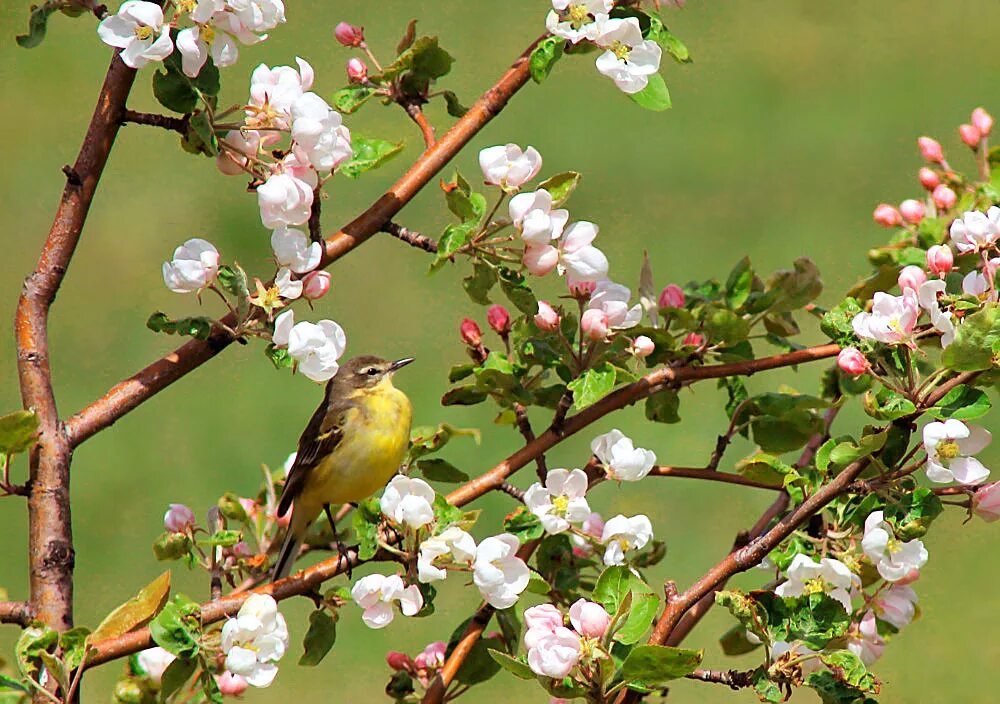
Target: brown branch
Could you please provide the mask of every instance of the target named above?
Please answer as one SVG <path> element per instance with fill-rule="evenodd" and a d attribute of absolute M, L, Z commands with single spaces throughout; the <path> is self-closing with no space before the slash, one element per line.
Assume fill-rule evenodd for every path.
<path fill-rule="evenodd" d="M 189 119 L 186 117 L 179 118 L 160 114 L 140 112 L 127 109 L 123 112 L 121 119 L 121 123 L 131 123 L 152 126 L 168 130 L 177 132 L 183 135 L 188 132 Z"/>
<path fill-rule="evenodd" d="M 9 624 L 16 624 L 25 627 L 33 620 L 33 612 L 31 606 L 28 602 L 20 601 L 2 601 L 0 604 L 0 623 Z"/>
<path fill-rule="evenodd" d="M 318 185 L 313 192 L 313 200 L 310 211 L 310 215 L 307 224 L 311 242 L 325 243 L 322 233 L 321 215 L 322 207 L 322 190 Z"/>
<path fill-rule="evenodd" d="M 743 671 L 733 670 L 725 671 L 703 670 L 699 669 L 685 676 L 686 678 L 704 682 L 722 684 L 726 685 L 735 690 L 752 686 L 752 680 L 755 670 Z"/>
<path fill-rule="evenodd" d="M 426 147 L 429 148 L 435 144 L 436 139 L 434 130 L 419 105 L 414 103 L 405 103 L 402 106 L 413 122 L 420 128 Z"/>
<path fill-rule="evenodd" d="M 517 426 L 525 442 L 529 444 L 535 440 L 535 435 L 530 422 L 527 411 L 523 404 L 515 403 L 513 407 L 515 414 Z M 547 466 L 544 454 L 540 454 L 536 459 L 536 464 L 537 476 L 540 482 L 544 484 L 547 476 Z"/>
<path fill-rule="evenodd" d="M 464 116 L 458 120 L 446 134 L 423 154 L 394 185 L 363 213 L 327 239 L 322 267 L 327 266 L 363 243 L 382 228 L 490 121 L 501 112 L 511 98 L 530 78 L 528 59 L 542 35 L 533 42 L 491 88 L 478 99 Z M 192 340 L 113 387 L 102 396 L 67 420 L 66 429 L 71 446 L 75 447 L 210 359 L 227 347 L 233 341 L 227 334 L 216 332 L 207 341 Z"/>
<path fill-rule="evenodd" d="M 381 228 L 381 231 L 391 235 L 402 241 L 431 253 L 436 253 L 438 249 L 436 242 L 430 238 L 400 225 L 394 222 L 390 221 Z"/>
<path fill-rule="evenodd" d="M 648 476 L 675 477 L 697 479 L 731 484 L 775 491 L 782 491 L 782 487 L 753 480 L 739 475 L 705 468 L 675 467 L 657 465 L 652 468 Z"/>

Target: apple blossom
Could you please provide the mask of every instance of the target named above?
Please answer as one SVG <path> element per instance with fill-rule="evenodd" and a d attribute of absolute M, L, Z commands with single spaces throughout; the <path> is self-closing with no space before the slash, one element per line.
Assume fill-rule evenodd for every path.
<path fill-rule="evenodd" d="M 286 267 L 298 274 L 309 272 L 316 268 L 322 259 L 323 249 L 321 244 L 317 242 L 312 242 L 304 232 L 298 229 L 281 226 L 274 230 L 271 236 L 271 245 L 275 260 L 280 267 Z"/>
<path fill-rule="evenodd" d="M 535 177 L 541 169 L 542 163 L 542 158 L 536 149 L 530 146 L 523 150 L 518 146 L 512 143 L 490 147 L 481 150 L 479 154 L 479 162 L 486 183 L 499 186 L 505 189 L 515 190 Z"/>
<path fill-rule="evenodd" d="M 978 128 L 971 124 L 961 124 L 958 129 L 961 140 L 968 146 L 973 149 L 978 148 L 979 143 L 982 138 L 982 136 Z"/>
<path fill-rule="evenodd" d="M 309 300 L 317 300 L 323 297 L 329 292 L 331 283 L 331 276 L 328 272 L 322 271 L 312 271 L 303 277 L 302 281 L 303 287 L 302 292 L 302 296 Z"/>
<path fill-rule="evenodd" d="M 920 284 L 917 295 L 920 306 L 928 312 L 932 325 L 937 331 L 942 333 L 940 341 L 943 349 L 947 347 L 954 341 L 955 330 L 951 312 L 945 312 L 941 310 L 938 301 L 938 295 L 944 293 L 946 286 L 944 280 L 936 279 Z"/>
<path fill-rule="evenodd" d="M 637 481 L 648 475 L 656 461 L 656 456 L 652 451 L 634 447 L 632 440 L 616 428 L 595 438 L 590 445 L 592 452 L 604 466 L 609 478 L 621 481 Z"/>
<path fill-rule="evenodd" d="M 875 615 L 870 609 L 864 615 L 859 623 L 851 627 L 847 641 L 847 649 L 856 655 L 866 666 L 872 664 L 882 656 L 886 642 L 878 633 Z"/>
<path fill-rule="evenodd" d="M 642 320 L 642 306 L 638 303 L 630 308 L 628 304 L 632 292 L 626 287 L 608 280 L 601 280 L 597 284 L 588 305 L 588 310 L 602 310 L 607 317 L 608 327 L 615 329 L 627 329 L 636 325 Z"/>
<path fill-rule="evenodd" d="M 402 578 L 398 575 L 387 576 L 375 573 L 362 578 L 355 583 L 351 590 L 352 597 L 356 604 L 363 609 L 362 621 L 371 629 L 380 629 L 390 624 L 394 617 L 393 602 L 398 602 L 401 612 L 406 616 L 412 616 L 418 613 L 423 606 L 423 597 L 417 585 L 405 586 Z"/>
<path fill-rule="evenodd" d="M 335 26 L 334 33 L 335 39 L 341 44 L 346 47 L 359 47 L 363 44 L 365 39 L 363 27 L 353 25 L 342 21 Z"/>
<path fill-rule="evenodd" d="M 504 609 L 513 605 L 527 586 L 530 578 L 530 572 L 524 561 L 516 555 L 520 544 L 517 537 L 504 533 L 484 539 L 477 547 L 473 565 L 473 581 L 485 600 L 496 609 Z"/>
<path fill-rule="evenodd" d="M 600 25 L 607 20 L 610 12 L 614 4 L 613 0 L 552 0 L 553 9 L 546 15 L 546 28 L 552 34 L 576 44 L 583 40 L 595 40 L 600 30 Z"/>
<path fill-rule="evenodd" d="M 314 93 L 306 92 L 291 105 L 292 124 L 291 132 L 296 152 L 300 154 L 300 160 L 308 162 L 320 172 L 330 172 L 353 155 L 350 131 L 342 123 L 341 115 L 330 107 L 323 99 Z"/>
<path fill-rule="evenodd" d="M 531 274 L 537 276 L 543 276 L 549 273 L 558 266 L 560 255 L 560 251 L 555 247 L 550 245 L 534 246 L 530 245 L 526 247 L 522 256 L 522 263 Z"/>
<path fill-rule="evenodd" d="M 530 668 L 536 675 L 561 679 L 568 675 L 580 660 L 582 647 L 579 635 L 567 628 L 560 626 L 551 633 L 540 638 L 534 646 L 528 650 L 527 661 Z"/>
<path fill-rule="evenodd" d="M 118 55 L 124 64 L 138 70 L 151 61 L 161 61 L 171 54 L 174 47 L 169 33 L 170 25 L 164 22 L 163 10 L 155 3 L 142 0 L 126 0 L 119 8 L 116 14 L 108 16 L 100 22 L 97 29 L 100 39 L 106 44 L 121 49 Z"/>
<path fill-rule="evenodd" d="M 899 207 L 899 211 L 904 220 L 912 224 L 917 224 L 922 220 L 926 212 L 926 208 L 923 202 L 913 199 L 907 199 L 902 202 Z"/>
<path fill-rule="evenodd" d="M 382 513 L 395 523 L 415 529 L 421 528 L 434 520 L 434 514 L 432 506 L 435 498 L 435 492 L 424 480 L 417 478 L 412 478 L 399 474 L 390 480 L 380 500 L 380 505 Z"/>
<path fill-rule="evenodd" d="M 852 327 L 860 338 L 873 339 L 884 344 L 910 343 L 913 330 L 920 311 L 916 293 L 911 289 L 905 289 L 902 296 L 893 296 L 884 292 L 875 292 L 871 312 L 858 313 L 852 320 Z"/>
<path fill-rule="evenodd" d="M 700 347 L 706 343 L 706 339 L 703 335 L 693 332 L 689 332 L 683 339 L 681 344 L 685 346 Z"/>
<path fill-rule="evenodd" d="M 686 301 L 685 295 L 682 288 L 676 284 L 669 284 L 661 290 L 658 299 L 658 306 L 661 308 L 684 308 Z"/>
<path fill-rule="evenodd" d="M 985 299 L 996 300 L 997 296 L 996 291 L 991 292 L 988 278 L 978 270 L 974 269 L 966 274 L 962 280 L 962 293 L 974 296 L 983 300 Z M 991 270 L 995 272 L 995 267 L 991 266 Z"/>
<path fill-rule="evenodd" d="M 900 272 L 898 278 L 899 289 L 904 290 L 908 288 L 916 290 L 927 281 L 927 274 L 919 267 L 914 265 L 910 265 L 903 268 Z"/>
<path fill-rule="evenodd" d="M 526 609 L 523 614 L 525 631 L 524 638 L 525 646 L 529 649 L 535 646 L 542 638 L 555 632 L 556 629 L 564 626 L 563 616 L 559 609 L 550 603 L 546 603 Z"/>
<path fill-rule="evenodd" d="M 872 602 L 876 615 L 881 619 L 889 623 L 898 629 L 902 629 L 912 621 L 916 613 L 916 605 L 918 598 L 913 588 L 896 582 L 890 588 L 881 591 L 876 595 Z"/>
<path fill-rule="evenodd" d="M 293 279 L 291 272 L 288 268 L 282 267 L 277 272 L 273 285 L 269 287 L 265 287 L 259 278 L 255 280 L 256 292 L 248 297 L 251 303 L 260 307 L 270 316 L 275 309 L 284 306 L 286 301 L 291 301 L 299 298 L 302 294 L 303 284 L 301 280 Z"/>
<path fill-rule="evenodd" d="M 994 121 L 991 115 L 983 107 L 978 107 L 972 111 L 970 121 L 979 131 L 983 137 L 987 137 L 991 133 Z"/>
<path fill-rule="evenodd" d="M 967 211 L 959 218 L 952 222 L 950 229 L 951 239 L 961 254 L 992 248 L 1000 237 L 1000 208 L 993 206 L 984 213 L 976 211 Z"/>
<path fill-rule="evenodd" d="M 221 647 L 226 656 L 224 665 L 231 673 L 244 677 L 249 685 L 256 687 L 268 687 L 278 672 L 277 662 L 285 655 L 288 644 L 288 633 L 284 618 L 278 610 L 277 604 L 272 596 L 252 592 L 240 608 L 236 618 L 228 619 L 221 632 Z"/>
<path fill-rule="evenodd" d="M 588 300 L 596 288 L 597 281 L 567 281 L 567 288 L 571 297 L 581 300 Z"/>
<path fill-rule="evenodd" d="M 991 434 L 986 429 L 976 425 L 969 425 L 957 419 L 950 418 L 943 422 L 936 421 L 927 424 L 923 430 L 923 443 L 927 456 L 927 478 L 936 483 L 948 483 L 954 481 L 968 485 L 979 484 L 987 478 L 990 472 L 979 460 L 972 456 L 985 448 L 991 441 Z"/>
<path fill-rule="evenodd" d="M 593 512 L 580 524 L 580 531 L 584 534 L 582 536 L 575 533 L 570 536 L 571 541 L 573 545 L 573 553 L 579 557 L 586 557 L 593 553 L 593 544 L 583 536 L 588 536 L 599 542 L 602 536 L 603 530 L 605 525 L 602 517 L 598 512 Z"/>
<path fill-rule="evenodd" d="M 868 516 L 865 522 L 862 546 L 864 553 L 872 562 L 883 579 L 890 582 L 897 582 L 907 577 L 915 570 L 919 570 L 927 562 L 928 554 L 922 541 L 915 539 L 904 543 L 895 537 L 893 529 L 884 519 L 883 511 L 875 511 Z"/>
<path fill-rule="evenodd" d="M 327 381 L 334 376 L 339 368 L 337 361 L 342 355 L 346 347 L 346 336 L 342 328 L 332 320 L 322 320 L 315 324 L 310 322 L 294 323 L 293 311 L 288 310 L 275 318 L 272 342 L 278 347 L 287 347 L 289 355 L 298 363 L 298 369 L 308 378 L 319 383 Z"/>
<path fill-rule="evenodd" d="M 186 532 L 193 528 L 196 524 L 196 520 L 193 512 L 187 505 L 176 503 L 172 503 L 164 515 L 164 527 L 166 531 L 177 533 Z"/>
<path fill-rule="evenodd" d="M 791 643 L 784 641 L 775 641 L 771 646 L 771 661 L 775 662 L 783 658 L 796 661 L 804 676 L 821 669 L 822 665 L 818 658 L 809 657 L 817 653 L 800 642 Z"/>
<path fill-rule="evenodd" d="M 873 213 L 873 220 L 884 227 L 898 227 L 902 222 L 902 217 L 898 209 L 891 205 L 884 203 L 877 205 Z"/>
<path fill-rule="evenodd" d="M 228 6 L 236 16 L 241 24 L 245 26 L 248 31 L 258 33 L 274 29 L 277 25 L 285 22 L 285 9 L 282 0 L 226 0 Z"/>
<path fill-rule="evenodd" d="M 600 604 L 580 598 L 570 606 L 569 617 L 574 629 L 582 636 L 599 639 L 603 637 L 611 621 L 611 617 L 605 609 Z"/>
<path fill-rule="evenodd" d="M 924 159 L 933 163 L 944 163 L 944 156 L 942 146 L 934 139 L 926 136 L 922 136 L 917 140 L 919 148 Z"/>
<path fill-rule="evenodd" d="M 870 367 L 868 360 L 858 349 L 852 347 L 848 347 L 841 350 L 837 358 L 838 367 L 845 373 L 855 377 L 865 373 Z"/>
<path fill-rule="evenodd" d="M 918 172 L 918 179 L 924 188 L 929 191 L 933 191 L 941 183 L 940 178 L 934 170 L 927 167 L 921 167 Z"/>
<path fill-rule="evenodd" d="M 209 242 L 200 238 L 192 238 L 174 250 L 172 261 L 162 264 L 162 275 L 167 288 L 176 293 L 185 293 L 197 291 L 212 284 L 217 277 L 219 266 L 219 251 Z"/>
<path fill-rule="evenodd" d="M 509 215 L 514 226 L 518 231 L 521 238 L 526 244 L 540 246 L 549 244 L 553 240 L 560 237 L 568 221 L 569 214 L 567 209 L 552 209 L 553 202 L 551 194 L 546 189 L 539 189 L 533 192 L 519 193 L 512 198 L 509 204 Z"/>
<path fill-rule="evenodd" d="M 253 128 L 289 129 L 290 125 L 292 104 L 313 86 L 314 72 L 310 64 L 297 56 L 298 70 L 288 66 L 278 66 L 271 68 L 262 63 L 251 73 L 250 100 L 245 109 L 247 126 Z"/>
<path fill-rule="evenodd" d="M 446 571 L 434 563 L 439 558 L 445 558 L 451 564 L 471 564 L 475 556 L 476 544 L 471 535 L 457 526 L 450 526 L 440 533 L 425 540 L 420 545 L 417 564 L 419 581 L 426 583 L 443 580 L 447 577 Z"/>
<path fill-rule="evenodd" d="M 413 667 L 413 663 L 409 656 L 399 651 L 389 651 L 386 655 L 386 662 L 390 668 L 396 671 L 408 671 Z"/>
<path fill-rule="evenodd" d="M 651 524 L 647 516 L 641 514 L 630 518 L 618 514 L 606 522 L 600 541 L 606 546 L 603 560 L 605 565 L 612 565 L 625 564 L 624 554 L 628 551 L 641 549 L 649 542 L 653 534 Z"/>
<path fill-rule="evenodd" d="M 215 679 L 220 692 L 224 696 L 239 696 L 246 691 L 249 685 L 248 681 L 243 677 L 226 670 L 220 675 L 216 675 Z"/>
<path fill-rule="evenodd" d="M 262 223 L 269 229 L 305 224 L 309 219 L 314 197 L 313 191 L 318 182 L 316 171 L 306 167 L 297 154 L 293 153 L 288 155 L 272 174 L 256 190 Z"/>
<path fill-rule="evenodd" d="M 655 344 L 652 339 L 644 335 L 642 335 L 635 338 L 629 348 L 630 353 L 638 358 L 643 359 L 647 357 L 655 351 Z"/>
<path fill-rule="evenodd" d="M 543 300 L 538 300 L 538 311 L 534 317 L 534 322 L 539 329 L 548 332 L 552 332 L 558 330 L 561 319 L 557 311 L 547 302 Z"/>
<path fill-rule="evenodd" d="M 164 672 L 171 663 L 176 660 L 176 656 L 161 647 L 152 647 L 144 650 L 138 653 L 137 657 L 138 663 L 149 680 L 158 685 L 161 683 L 162 677 Z"/>
<path fill-rule="evenodd" d="M 570 284 L 598 282 L 607 277 L 608 263 L 606 256 L 598 249 L 590 245 L 600 231 L 597 225 L 587 221 L 578 221 L 569 226 L 564 233 L 559 245 L 560 259 L 560 272 L 565 274 Z"/>
<path fill-rule="evenodd" d="M 942 278 L 952 270 L 954 262 L 954 256 L 951 249 L 948 245 L 934 245 L 928 249 L 926 255 L 927 267 L 930 272 Z"/>
<path fill-rule="evenodd" d="M 445 655 L 447 651 L 447 643 L 443 641 L 436 641 L 425 646 L 424 650 L 415 657 L 413 662 L 415 667 L 419 670 L 433 670 L 440 669 L 445 664 Z"/>
<path fill-rule="evenodd" d="M 511 327 L 511 321 L 509 312 L 502 305 L 494 304 L 487 309 L 487 323 L 499 336 L 504 337 L 509 334 Z"/>
<path fill-rule="evenodd" d="M 571 524 L 582 522 L 591 512 L 585 497 L 588 481 L 586 473 L 579 469 L 567 470 L 562 468 L 549 470 L 546 476 L 544 486 L 538 482 L 533 483 L 524 493 L 524 502 L 530 512 L 539 517 L 546 533 L 555 534 L 568 530 Z"/>
<path fill-rule="evenodd" d="M 655 73 L 659 68 L 662 50 L 655 41 L 643 39 L 638 19 L 630 17 L 628 18 L 610 19 L 600 24 L 598 36 L 594 40 L 597 45 L 607 50 L 596 59 L 596 66 L 599 72 L 611 78 L 619 89 L 628 94 L 634 94 L 644 89 L 648 83 L 650 75 Z"/>
<path fill-rule="evenodd" d="M 478 347 L 482 342 L 482 333 L 480 328 L 476 322 L 466 317 L 460 325 L 460 337 L 465 344 L 471 347 Z"/>
<path fill-rule="evenodd" d="M 356 83 L 363 83 L 367 80 L 368 74 L 367 65 L 360 59 L 354 57 L 348 60 L 346 67 L 346 71 L 349 81 Z"/>
<path fill-rule="evenodd" d="M 226 67 L 237 63 L 239 52 L 238 45 L 233 37 L 227 32 L 213 24 L 196 24 L 195 26 L 183 29 L 176 36 L 176 48 L 181 53 L 183 73 L 190 77 L 197 77 L 211 53 L 214 64 L 219 67 Z"/>
<path fill-rule="evenodd" d="M 947 210 L 953 207 L 957 201 L 957 195 L 953 189 L 946 185 L 940 184 L 933 189 L 931 197 L 936 207 L 943 210 Z"/>
<path fill-rule="evenodd" d="M 846 565 L 837 560 L 824 557 L 818 562 L 806 555 L 799 553 L 793 559 L 786 571 L 787 580 L 774 589 L 776 595 L 783 597 L 797 597 L 814 593 L 825 593 L 842 604 L 848 613 L 852 613 L 850 590 L 859 581 Z"/>
<path fill-rule="evenodd" d="M 983 485 L 976 490 L 972 497 L 971 508 L 973 513 L 988 522 L 993 522 L 1000 518 L 1000 482 L 994 482 L 994 483 Z"/>
<path fill-rule="evenodd" d="M 261 134 L 254 130 L 245 129 L 243 130 L 230 130 L 220 141 L 220 151 L 216 158 L 217 167 L 224 175 L 245 175 L 250 165 L 250 159 L 258 156 L 261 146 Z"/>
<path fill-rule="evenodd" d="M 591 341 L 600 341 L 605 339 L 608 335 L 610 331 L 608 317 L 603 311 L 595 309 L 590 309 L 583 312 L 580 323 L 582 331 Z"/>

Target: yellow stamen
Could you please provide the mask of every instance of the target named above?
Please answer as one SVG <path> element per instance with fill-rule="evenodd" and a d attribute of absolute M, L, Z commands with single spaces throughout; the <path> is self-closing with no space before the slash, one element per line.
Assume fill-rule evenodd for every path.
<path fill-rule="evenodd" d="M 153 28 L 146 25 L 137 25 L 134 30 L 135 36 L 140 40 L 145 40 L 151 38 L 154 34 Z"/>
<path fill-rule="evenodd" d="M 552 501 L 553 509 L 554 513 L 561 516 L 565 515 L 568 509 L 569 501 L 568 497 L 564 496 L 557 496 Z"/>
<path fill-rule="evenodd" d="M 936 455 L 943 460 L 952 460 L 960 455 L 960 450 L 957 442 L 953 440 L 946 440 L 938 443 L 935 449 Z"/>
<path fill-rule="evenodd" d="M 567 10 L 569 20 L 574 29 L 578 29 L 589 22 L 590 18 L 587 8 L 585 6 L 577 4 L 570 4 Z"/>
<path fill-rule="evenodd" d="M 631 48 L 616 39 L 610 48 L 610 50 L 619 60 L 627 62 L 630 54 Z"/>
<path fill-rule="evenodd" d="M 803 584 L 804 594 L 807 595 L 817 593 L 822 593 L 826 591 L 826 586 L 822 579 L 816 578 L 803 580 Z"/>

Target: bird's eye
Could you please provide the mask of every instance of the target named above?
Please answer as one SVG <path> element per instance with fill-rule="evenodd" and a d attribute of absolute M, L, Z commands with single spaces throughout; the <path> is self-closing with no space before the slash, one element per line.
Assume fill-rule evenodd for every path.
<path fill-rule="evenodd" d="M 370 367 L 365 370 L 364 369 L 364 373 L 370 376 L 375 376 L 378 372 L 377 368 L 374 367 Z"/>

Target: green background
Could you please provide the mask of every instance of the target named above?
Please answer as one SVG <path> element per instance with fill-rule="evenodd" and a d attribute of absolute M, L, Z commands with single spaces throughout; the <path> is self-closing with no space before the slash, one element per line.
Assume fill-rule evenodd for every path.
<path fill-rule="evenodd" d="M 867 268 L 863 252 L 886 237 L 869 219 L 874 204 L 918 195 L 916 136 L 925 133 L 941 137 L 955 165 L 972 165 L 955 129 L 979 103 L 999 113 L 993 64 L 1000 6 L 990 2 L 878 1 L 697 2 L 666 13 L 667 23 L 690 45 L 696 63 L 662 67 L 676 106 L 665 114 L 644 113 L 592 67 L 592 56 L 564 59 L 544 86 L 528 85 L 454 162 L 472 180 L 478 180 L 477 151 L 496 143 L 533 144 L 545 157 L 544 175 L 572 168 L 585 176 L 569 206 L 574 217 L 598 222 L 614 278 L 635 287 L 642 249 L 649 249 L 658 285 L 723 275 L 745 253 L 767 272 L 807 253 L 821 266 L 827 287 L 820 303 L 831 304 Z M 273 370 L 257 344 L 231 348 L 78 449 L 72 469 L 78 623 L 92 625 L 161 570 L 149 551 L 168 502 L 187 502 L 201 516 L 222 491 L 256 492 L 260 463 L 281 464 L 320 396 L 317 385 Z M 161 285 L 160 264 L 183 239 L 203 235 L 253 272 L 268 276 L 269 237 L 242 179 L 221 177 L 210 161 L 181 152 L 175 134 L 129 125 L 120 135 L 52 319 L 51 353 L 60 412 L 66 416 L 175 345 L 176 340 L 147 332 L 143 321 L 155 309 L 178 315 L 194 310 L 193 298 L 174 295 Z M 3 227 L 0 267 L 0 320 L 11 321 L 22 279 L 32 269 L 63 185 L 59 167 L 74 160 L 110 55 L 96 37 L 93 18 L 54 17 L 44 45 L 26 52 L 11 40 L 26 24 L 27 2 L 11 0 L 0 5 L 0 95 L 7 135 L 0 181 Z M 349 352 L 418 358 L 397 380 L 414 400 L 418 425 L 446 421 L 485 429 L 483 444 L 457 442 L 446 456 L 470 473 L 484 471 L 518 447 L 521 438 L 508 428 L 491 429 L 492 408 L 440 408 L 447 367 L 464 358 L 456 327 L 463 316 L 485 317 L 461 291 L 462 263 L 428 279 L 426 254 L 379 235 L 333 268 L 333 290 L 311 317 L 333 317 L 348 330 Z M 250 70 L 259 62 L 290 64 L 297 53 L 313 63 L 321 95 L 341 87 L 347 51 L 332 41 L 332 27 L 343 18 L 365 26 L 376 53 L 387 58 L 411 16 L 421 32 L 437 34 L 458 60 L 443 84 L 470 104 L 544 27 L 545 0 L 357 3 L 290 0 L 288 22 L 223 73 L 223 104 L 245 100 Z M 885 682 L 883 702 L 992 702 L 1000 614 L 995 529 L 949 510 L 928 540 L 931 558 L 917 587 L 925 616 L 894 641 L 874 670 Z M 334 654 L 313 670 L 296 667 L 308 601 L 285 603 L 294 642 L 275 687 L 245 695 L 262 703 L 311 696 L 334 702 L 379 701 L 388 670 L 381 658 L 390 647 L 416 653 L 427 640 L 443 638 L 476 607 L 477 595 L 453 576 L 441 590 L 437 613 L 426 621 L 399 619 L 383 632 L 368 631 L 353 604 L 344 608 Z M 764 491 L 653 478 L 639 487 L 602 485 L 591 504 L 606 514 L 648 512 L 670 553 L 652 575 L 687 585 L 727 551 L 737 530 L 748 527 L 771 498 Z M 716 390 L 709 385 L 682 394 L 683 425 L 653 427 L 633 410 L 605 420 L 551 454 L 549 466 L 579 466 L 592 435 L 618 426 L 670 465 L 703 465 L 725 420 Z M 400 159 L 358 181 L 333 179 L 324 208 L 324 229 L 332 231 L 371 203 L 420 151 L 419 134 L 401 112 L 372 104 L 346 121 L 354 132 L 408 142 Z M 14 599 L 26 597 L 26 514 L 22 499 L 0 500 L 0 582 Z M 398 218 L 408 227 L 436 236 L 450 218 L 433 183 Z M 687 642 L 706 649 L 706 667 L 752 666 L 753 657 L 727 661 L 714 645 L 729 619 L 714 611 Z M 19 408 L 13 335 L 0 334 L 0 410 Z M 538 688 L 501 676 L 469 696 L 476 701 L 546 700 Z M 753 695 L 681 680 L 673 690 L 675 702 L 753 700 Z M 753 378 L 752 390 L 788 383 L 812 392 L 818 367 Z M 85 693 L 104 702 L 119 666 L 111 664 L 88 676 Z M 175 585 L 197 599 L 207 597 L 208 579 L 175 567 Z M 503 496 L 479 502 L 488 516 L 481 530 L 495 532 L 510 500 Z M 139 74 L 130 107 L 153 110 L 149 68 Z M 847 433 L 864 418 L 852 408 L 837 425 Z M 450 120 L 437 103 L 428 112 L 442 130 Z M 0 646 L 9 654 L 15 633 L 9 626 L 0 633 Z M 750 449 L 739 444 L 725 457 L 724 469 Z M 744 586 L 761 582 L 759 572 L 736 581 Z M 546 282 L 539 294 L 559 295 L 554 283 Z"/>

